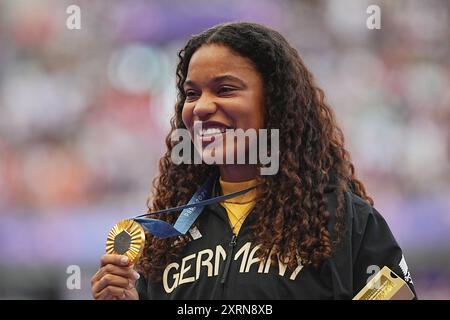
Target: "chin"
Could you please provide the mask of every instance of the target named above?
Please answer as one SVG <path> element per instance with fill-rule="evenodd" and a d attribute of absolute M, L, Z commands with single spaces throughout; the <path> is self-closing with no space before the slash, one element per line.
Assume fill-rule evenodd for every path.
<path fill-rule="evenodd" d="M 206 151 L 204 150 L 202 154 L 203 161 L 208 164 L 217 164 L 215 165 L 225 164 L 226 159 L 224 153 L 222 152 L 215 152 L 214 156 L 213 153 L 210 151 Z M 219 162 L 221 163 L 216 163 Z"/>

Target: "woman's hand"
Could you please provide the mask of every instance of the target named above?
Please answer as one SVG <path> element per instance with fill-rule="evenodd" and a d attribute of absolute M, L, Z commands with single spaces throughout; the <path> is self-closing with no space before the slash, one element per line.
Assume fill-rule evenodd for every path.
<path fill-rule="evenodd" d="M 128 265 L 129 262 L 127 257 L 123 255 L 115 255 L 107 254 L 101 257 L 101 267 L 91 279 L 91 289 L 93 297 L 97 300 L 138 300 L 139 298 L 137 291 L 135 288 L 135 281 L 139 278 L 139 274 L 133 270 L 133 265 Z"/>

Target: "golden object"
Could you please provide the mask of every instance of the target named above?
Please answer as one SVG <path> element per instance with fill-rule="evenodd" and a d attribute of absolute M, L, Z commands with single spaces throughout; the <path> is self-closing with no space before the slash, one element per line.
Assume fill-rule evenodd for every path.
<path fill-rule="evenodd" d="M 352 300 L 410 300 L 414 298 L 414 294 L 404 280 L 399 277 L 391 270 L 385 266 L 369 281 L 366 285 Z"/>
<path fill-rule="evenodd" d="M 145 243 L 145 235 L 144 230 L 141 225 L 133 220 L 122 220 L 115 225 L 110 231 L 106 243 L 106 253 L 113 254 L 126 255 L 129 260 L 129 264 L 132 264 L 138 260 L 143 251 Z"/>

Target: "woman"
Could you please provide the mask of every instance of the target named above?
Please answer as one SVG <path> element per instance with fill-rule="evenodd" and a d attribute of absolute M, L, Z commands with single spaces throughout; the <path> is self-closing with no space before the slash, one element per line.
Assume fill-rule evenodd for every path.
<path fill-rule="evenodd" d="M 154 193 L 148 210 L 153 211 L 185 204 L 209 176 L 220 174 L 212 190 L 214 196 L 257 186 L 247 193 L 206 207 L 187 235 L 177 238 L 161 239 L 148 234 L 144 255 L 135 266 L 130 266 L 122 255 L 106 255 L 102 257 L 101 267 L 92 279 L 92 295 L 97 299 L 350 299 L 361 290 L 375 271 L 386 266 L 405 279 L 412 290 L 413 286 L 402 252 L 381 215 L 373 207 L 373 202 L 358 179 L 331 109 L 324 101 L 324 93 L 316 84 L 298 54 L 279 33 L 261 25 L 250 23 L 231 23 L 216 26 L 192 38 L 180 52 L 177 70 L 178 99 L 172 121 L 172 130 L 166 140 L 168 149 L 160 162 L 160 175 L 154 180 Z M 260 130 L 279 130 L 279 141 L 269 140 L 269 145 L 279 142 L 279 170 L 274 175 L 261 175 L 262 163 L 248 163 L 249 149 L 255 148 L 258 139 L 249 139 L 244 150 L 238 149 L 234 139 L 228 139 L 224 129 Z M 178 142 L 170 138 L 173 131 L 182 128 L 188 129 L 202 158 L 224 159 L 227 155 L 245 152 L 246 164 L 188 164 L 175 164 L 170 156 Z M 229 142 L 214 151 L 208 150 L 208 145 L 221 139 Z M 166 214 L 160 218 L 173 224 L 178 215 Z M 202 124 L 202 130 L 194 130 L 195 124 Z"/>

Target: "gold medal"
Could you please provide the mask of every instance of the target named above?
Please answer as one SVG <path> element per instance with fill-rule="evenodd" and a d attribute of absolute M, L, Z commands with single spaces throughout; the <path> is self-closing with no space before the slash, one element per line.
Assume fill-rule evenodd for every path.
<path fill-rule="evenodd" d="M 135 263 L 139 258 L 143 251 L 145 243 L 145 235 L 144 230 L 141 225 L 133 220 L 126 219 L 119 222 L 113 227 L 109 233 L 106 243 L 106 253 L 111 254 L 127 255 L 130 264 Z"/>

